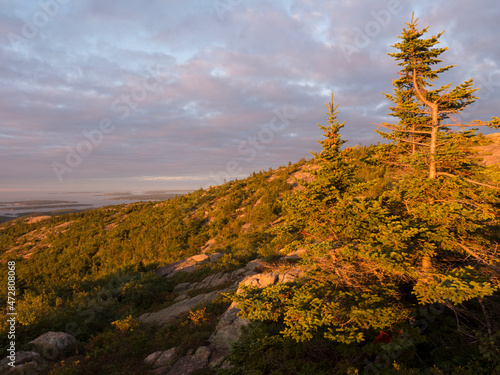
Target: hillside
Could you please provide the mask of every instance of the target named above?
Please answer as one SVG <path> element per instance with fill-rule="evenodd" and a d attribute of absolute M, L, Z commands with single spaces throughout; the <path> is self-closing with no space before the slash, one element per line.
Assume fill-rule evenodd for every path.
<path fill-rule="evenodd" d="M 275 256 L 284 244 L 270 241 L 271 236 L 268 231 L 281 216 L 281 199 L 292 187 L 292 175 L 301 174 L 304 161 L 294 165 L 252 174 L 249 178 L 162 202 L 140 203 L 106 207 L 89 211 L 52 217 L 22 218 L 4 223 L 0 228 L 1 263 L 6 267 L 8 261 L 15 260 L 18 294 L 16 305 L 18 313 L 16 338 L 19 350 L 30 351 L 32 347 L 28 342 L 47 331 L 71 332 L 79 342 L 79 352 L 86 354 L 68 358 L 64 367 L 54 373 L 107 373 L 105 369 L 110 358 L 117 360 L 112 367 L 119 373 L 147 373 L 148 368 L 143 361 L 147 355 L 159 350 L 169 349 L 174 343 L 181 346 L 177 355 L 185 354 L 207 340 L 214 329 L 217 321 L 231 302 L 219 295 L 216 300 L 190 306 L 198 312 L 203 304 L 208 312 L 194 326 L 188 311 L 179 311 L 177 324 L 158 331 L 146 324 L 133 331 L 117 331 L 111 323 L 161 309 L 173 304 L 181 295 L 179 285 L 202 282 L 210 275 L 229 274 L 242 268 L 255 259 Z M 219 254 L 217 261 L 192 268 L 193 273 L 181 272 L 170 278 L 162 278 L 155 273 L 159 266 L 173 263 L 200 254 Z M 144 340 L 147 334 L 148 340 L 134 349 L 127 347 L 117 352 L 115 345 L 121 345 L 128 340 Z M 217 288 L 208 284 L 188 291 L 191 298 Z M 228 279 L 219 284 L 226 289 L 239 277 L 233 280 Z M 41 366 L 46 373 L 53 364 L 45 363 Z M 2 347 L 7 347 L 7 336 L 2 334 Z M 1 273 L 2 282 L 7 285 L 7 273 Z M 77 360 L 80 365 L 79 371 L 72 367 Z M 8 328 L 4 321 L 1 328 L 4 333 Z M 2 301 L 6 301 L 6 290 L 2 292 Z M 107 342 L 111 334 L 113 343 Z M 170 332 L 174 328 L 179 332 Z"/>
<path fill-rule="evenodd" d="M 489 134 L 485 136 L 486 144 L 481 146 L 477 146 L 478 156 L 482 158 L 483 163 L 490 166 L 495 165 L 500 165 L 500 133 L 492 133 L 494 134 Z"/>
<path fill-rule="evenodd" d="M 455 312 L 430 305 L 420 312 L 415 325 L 400 329 L 416 330 L 423 318 L 426 330 L 422 336 L 396 338 L 395 333 L 382 329 L 362 351 L 318 337 L 304 341 L 276 336 L 285 326 L 271 319 L 259 323 L 260 316 L 268 308 L 259 302 L 257 310 L 253 310 L 253 297 L 246 299 L 248 286 L 292 296 L 286 285 L 305 286 L 313 249 L 317 241 L 304 235 L 308 230 L 288 231 L 284 209 L 290 212 L 290 196 L 305 191 L 314 180 L 313 174 L 321 171 L 320 165 L 302 161 L 279 169 L 256 173 L 250 177 L 162 202 L 127 204 L 54 217 L 22 218 L 3 224 L 0 228 L 1 264 L 16 260 L 17 294 L 16 308 L 18 313 L 16 337 L 18 357 L 39 373 L 54 374 L 246 374 L 252 367 L 257 374 L 314 373 L 358 373 L 353 371 L 390 371 L 385 362 L 390 359 L 402 360 L 401 353 L 430 354 L 418 340 L 428 340 L 440 351 L 435 335 L 445 326 L 452 330 Z M 386 166 L 368 163 L 379 146 L 350 148 L 343 153 L 355 169 L 358 183 L 369 183 L 362 195 L 374 201 L 402 177 Z M 32 341 L 46 332 L 66 332 L 77 339 L 67 351 L 56 350 L 57 355 L 39 357 L 45 346 Z M 245 314 L 256 322 L 248 328 L 249 321 L 238 317 L 239 310 L 233 301 L 249 308 Z M 425 359 L 417 367 L 425 368 L 433 361 L 451 360 L 442 354 Z M 497 151 L 493 142 L 481 148 L 484 154 L 493 154 Z M 477 347 L 459 339 L 460 344 L 475 354 Z M 7 334 L 2 334 L 2 346 L 8 348 Z M 446 346 L 458 338 L 450 333 Z M 7 274 L 2 273 L 2 283 L 7 284 Z M 2 331 L 7 332 L 8 325 L 3 321 Z M 461 354 L 465 362 L 471 357 Z M 4 290 L 1 299 L 7 301 Z M 4 360 L 2 369 L 8 370 Z"/>

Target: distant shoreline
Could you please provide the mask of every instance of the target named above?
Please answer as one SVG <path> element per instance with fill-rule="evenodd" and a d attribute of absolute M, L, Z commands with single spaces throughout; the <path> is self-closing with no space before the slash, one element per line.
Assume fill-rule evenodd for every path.
<path fill-rule="evenodd" d="M 29 205 L 25 206 L 9 207 L 1 207 L 2 212 L 3 211 L 24 211 L 29 208 L 38 209 L 64 209 L 68 208 L 85 207 L 94 207 L 94 205 L 90 204 L 85 204 L 71 203 L 69 204 L 60 204 L 38 205 Z"/>
<path fill-rule="evenodd" d="M 18 200 L 0 202 L 0 223 L 4 223 L 13 220 L 24 217 L 55 216 L 71 213 L 76 213 L 108 206 L 155 201 L 164 201 L 190 193 L 190 191 L 171 191 L 147 191 L 141 194 L 134 194 L 129 192 L 103 193 L 92 192 L 92 197 L 97 197 L 89 200 L 89 196 L 84 193 L 74 193 L 77 197 L 71 200 L 22 199 Z M 113 203 L 109 201 L 126 201 Z"/>

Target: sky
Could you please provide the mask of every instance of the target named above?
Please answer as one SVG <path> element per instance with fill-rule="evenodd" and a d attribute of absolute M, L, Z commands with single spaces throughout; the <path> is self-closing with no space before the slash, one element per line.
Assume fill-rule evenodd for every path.
<path fill-rule="evenodd" d="M 486 119 L 499 115 L 500 91 L 500 2 L 493 0 L 370 0 L 272 0 L 150 0 L 146 2 L 135 0 L 106 1 L 98 0 L 0 0 L 0 198 L 13 192 L 29 194 L 39 191 L 121 191 L 198 189 L 310 157 L 310 152 L 319 150 L 318 140 L 323 136 L 317 124 L 326 124 L 326 104 L 332 96 L 339 105 L 339 119 L 346 122 L 342 135 L 349 145 L 377 143 L 382 140 L 374 130 L 377 123 L 388 121 L 389 104 L 382 92 L 392 93 L 392 80 L 397 78 L 399 69 L 394 59 L 387 55 L 414 11 L 422 28 L 429 26 L 428 37 L 445 30 L 440 44 L 450 49 L 441 56 L 446 64 L 458 64 L 443 76 L 438 85 L 462 82 L 473 77 L 480 100 L 463 115 L 464 120 Z"/>

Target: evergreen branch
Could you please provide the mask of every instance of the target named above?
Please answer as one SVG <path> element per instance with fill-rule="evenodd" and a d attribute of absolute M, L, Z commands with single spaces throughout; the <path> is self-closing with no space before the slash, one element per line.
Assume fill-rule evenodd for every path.
<path fill-rule="evenodd" d="M 443 172 L 438 172 L 437 175 L 440 176 L 445 176 L 457 178 L 474 184 L 490 188 L 498 190 L 500 190 L 500 187 L 495 186 L 483 183 L 469 179 L 458 176 L 451 174 Z"/>
<path fill-rule="evenodd" d="M 381 126 L 385 128 L 389 129 L 396 132 L 411 133 L 426 134 L 430 135 L 431 133 L 432 132 L 424 131 L 417 131 L 402 129 L 398 129 L 382 124 L 373 124 L 376 125 Z"/>
<path fill-rule="evenodd" d="M 450 91 L 446 90 L 445 90 L 443 94 L 439 97 L 436 103 L 436 104 L 440 102 L 442 100 L 447 99 L 448 101 L 448 97 L 450 93 Z M 448 84 L 450 85 L 447 85 L 447 87 L 443 87 L 442 89 L 446 88 L 447 89 L 452 84 Z M 444 111 L 440 113 L 446 112 L 447 111 Z"/>
<path fill-rule="evenodd" d="M 410 140 L 400 138 L 400 139 L 397 140 L 400 141 L 401 141 L 409 143 L 423 146 L 427 147 L 431 147 L 430 146 L 429 144 L 426 144 Z"/>
<path fill-rule="evenodd" d="M 408 110 L 405 112 L 419 114 L 431 115 L 432 113 L 431 111 L 419 110 L 420 111 L 414 110 Z"/>

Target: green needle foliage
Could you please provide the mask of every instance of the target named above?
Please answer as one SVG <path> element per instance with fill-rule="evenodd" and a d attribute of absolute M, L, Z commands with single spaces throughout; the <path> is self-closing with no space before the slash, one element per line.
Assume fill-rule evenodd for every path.
<path fill-rule="evenodd" d="M 484 183 L 486 170 L 473 159 L 470 146 L 478 141 L 474 131 L 463 130 L 464 127 L 485 125 L 496 128 L 496 119 L 490 122 L 475 121 L 470 124 L 461 124 L 456 116 L 476 100 L 472 79 L 450 89 L 450 84 L 433 89 L 432 81 L 437 81 L 440 75 L 454 66 L 433 67 L 443 61 L 438 58 L 448 48 L 435 48 L 442 33 L 427 39 L 423 38 L 429 28 L 417 29 L 417 19 L 412 18 L 400 37 L 402 41 L 393 45 L 400 52 L 390 54 L 401 66 L 400 78 L 393 82 L 395 95 L 385 95 L 394 102 L 391 115 L 400 119 L 399 125 L 380 124 L 393 132 L 389 134 L 380 132 L 385 137 L 391 139 L 397 144 L 402 143 L 412 145 L 412 164 L 407 177 L 400 180 L 393 191 L 388 195 L 392 211 L 398 212 L 409 227 L 421 228 L 421 232 L 416 238 L 411 252 L 421 258 L 423 276 L 416 278 L 415 292 L 421 301 L 434 302 L 450 301 L 457 303 L 486 294 L 491 295 L 494 289 L 481 272 L 468 269 L 471 258 L 482 266 L 491 266 L 495 246 L 489 234 L 498 224 L 494 213 L 498 204 L 495 184 Z M 451 131 L 455 127 L 461 127 L 461 131 Z M 433 289 L 433 297 L 425 293 Z"/>
<path fill-rule="evenodd" d="M 297 229 L 301 229 L 304 235 L 322 238 L 336 237 L 336 227 L 335 218 L 330 216 L 329 208 L 337 204 L 348 191 L 352 191 L 355 187 L 355 166 L 349 163 L 349 154 L 340 150 L 341 146 L 347 141 L 341 139 L 339 132 L 345 125 L 337 120 L 338 110 L 338 105 L 334 106 L 332 97 L 332 101 L 326 105 L 328 109 L 327 113 L 329 126 L 318 125 L 323 132 L 325 139 L 318 141 L 324 149 L 319 153 L 312 153 L 314 157 L 314 168 L 307 170 L 313 177 L 311 182 L 297 180 L 301 187 L 295 194 L 284 201 L 284 208 L 295 213 L 288 218 L 288 226 Z"/>
<path fill-rule="evenodd" d="M 370 184 L 356 179 L 359 164 L 348 162 L 352 151 L 340 149 L 344 143 L 338 131 L 346 124 L 337 121 L 337 105 L 327 104 L 329 126 L 319 126 L 323 132 L 322 151 L 314 155 L 311 182 L 299 182 L 300 187 L 283 202 L 286 223 L 276 231 L 278 237 L 291 234 L 296 240 L 288 249 L 307 249 L 298 266 L 302 276 L 292 283 L 274 285 L 262 289 L 246 287 L 234 298 L 242 310 L 241 315 L 250 320 L 278 324 L 282 337 L 301 343 L 322 339 L 352 348 L 357 346 L 368 358 L 373 351 L 370 340 L 386 337 L 391 344 L 399 338 L 409 352 L 420 351 L 419 356 L 427 355 L 418 344 L 427 339 L 437 345 L 434 333 L 426 333 L 420 326 L 420 310 L 441 305 L 439 317 L 427 318 L 448 327 L 456 320 L 461 333 L 455 329 L 453 344 L 472 347 L 477 335 L 488 334 L 493 337 L 493 309 L 485 307 L 499 289 L 500 198 L 498 173 L 492 168 L 479 165 L 470 148 L 481 139 L 471 130 L 453 131 L 455 115 L 475 101 L 471 80 L 450 90 L 450 84 L 433 90 L 431 82 L 453 66 L 432 69 L 446 48 L 434 48 L 441 34 L 428 39 L 421 39 L 428 29 L 418 30 L 413 18 L 401 36 L 402 42 L 395 45 L 401 52 L 392 54 L 402 67 L 400 78 L 394 82 L 395 94 L 386 96 L 394 102 L 392 115 L 400 119 L 397 125 L 381 124 L 393 132 L 381 134 L 394 141 L 391 146 L 380 146 L 379 163 L 393 165 L 399 177 L 378 196 L 367 194 Z M 475 121 L 473 125 L 497 126 L 496 118 L 487 123 Z M 457 362 L 467 363 L 466 355 Z"/>
<path fill-rule="evenodd" d="M 339 149 L 346 142 L 340 138 L 339 130 L 345 125 L 337 120 L 337 107 L 331 102 L 327 105 L 329 126 L 319 126 L 325 137 L 320 143 L 324 149 L 314 157 L 317 168 L 311 170 L 314 180 L 301 183 L 301 187 L 283 203 L 287 216 L 286 231 L 298 231 L 304 238 L 297 245 L 308 247 L 308 252 L 300 265 L 306 276 L 295 286 L 276 285 L 263 289 L 246 289 L 235 297 L 242 308 L 243 316 L 252 320 L 272 320 L 284 324 L 283 334 L 298 341 L 310 340 L 318 336 L 345 344 L 363 341 L 370 332 L 394 325 L 406 318 L 410 312 L 396 300 L 397 290 L 393 278 L 404 278 L 403 267 L 397 263 L 401 260 L 401 254 L 393 250 L 397 248 L 406 248 L 407 239 L 415 230 L 395 225 L 395 220 L 378 199 L 368 199 L 361 196 L 366 184 L 356 182 L 354 164 L 349 163 L 349 151 Z"/>

